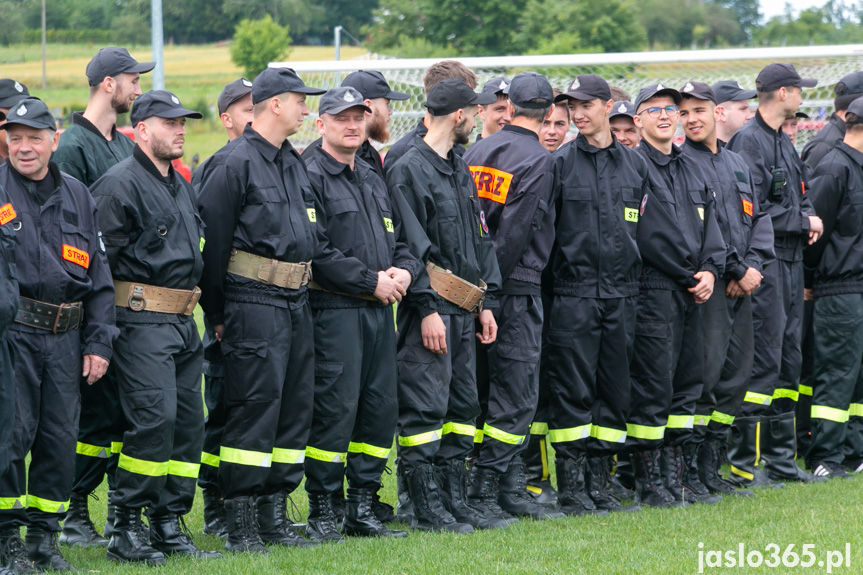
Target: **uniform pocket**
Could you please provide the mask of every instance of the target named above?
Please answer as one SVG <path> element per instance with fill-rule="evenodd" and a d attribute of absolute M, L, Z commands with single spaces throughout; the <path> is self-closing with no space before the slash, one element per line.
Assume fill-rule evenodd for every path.
<path fill-rule="evenodd" d="M 355 199 L 351 198 L 342 198 L 325 203 L 325 209 L 327 220 L 327 232 L 329 239 L 336 248 L 343 252 L 347 252 L 352 248 L 363 242 L 362 227 L 358 223 L 360 209 Z"/>
<path fill-rule="evenodd" d="M 315 393 L 314 409 L 316 418 L 339 419 L 345 415 L 347 411 L 353 405 L 348 405 L 349 402 L 345 401 L 340 383 L 344 370 L 344 365 L 340 362 L 315 362 Z"/>
<path fill-rule="evenodd" d="M 90 264 L 90 243 L 87 235 L 76 226 L 65 221 L 60 221 L 60 227 L 62 236 L 61 255 L 64 269 L 69 272 L 72 276 L 80 279 L 86 277 Z"/>
<path fill-rule="evenodd" d="M 243 220 L 247 222 L 254 222 L 253 227 L 261 230 L 262 235 L 267 237 L 276 236 L 281 233 L 281 222 L 282 210 L 274 206 L 281 205 L 285 201 L 278 187 L 263 187 L 250 189 L 245 196 L 244 216 Z"/>
<path fill-rule="evenodd" d="M 129 406 L 133 411 L 137 426 L 148 428 L 160 425 L 164 422 L 164 393 L 162 389 L 140 389 L 125 393 Z"/>
<path fill-rule="evenodd" d="M 434 354 L 424 347 L 404 346 L 398 351 L 397 358 L 398 362 L 406 362 L 424 364 L 429 364 L 433 362 L 435 358 Z"/>
<path fill-rule="evenodd" d="M 237 342 L 221 341 L 221 348 L 224 355 L 238 360 L 251 359 L 255 357 L 263 358 L 267 358 L 267 352 L 268 342 L 265 340 L 257 340 L 253 341 L 241 341 Z"/>

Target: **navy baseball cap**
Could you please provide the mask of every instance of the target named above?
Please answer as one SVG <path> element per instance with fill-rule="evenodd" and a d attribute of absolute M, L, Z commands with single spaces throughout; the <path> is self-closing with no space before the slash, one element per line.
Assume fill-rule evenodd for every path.
<path fill-rule="evenodd" d="M 792 65 L 783 63 L 771 63 L 761 70 L 756 79 L 756 83 L 761 85 L 760 91 L 765 92 L 769 92 L 774 91 L 784 86 L 794 86 L 804 88 L 811 88 L 817 86 L 817 79 L 803 79 Z"/>
<path fill-rule="evenodd" d="M 241 78 L 226 85 L 219 96 L 217 103 L 218 110 L 220 115 L 226 111 L 233 103 L 239 100 L 252 92 L 252 82 L 244 78 Z"/>
<path fill-rule="evenodd" d="M 354 88 L 362 95 L 364 99 L 387 98 L 391 100 L 407 100 L 410 96 L 406 93 L 395 91 L 392 90 L 381 72 L 375 71 L 359 70 L 350 74 L 342 81 L 341 86 L 345 86 Z"/>
<path fill-rule="evenodd" d="M 680 90 L 681 96 L 710 101 L 714 103 L 718 103 L 714 92 L 710 86 L 703 82 L 691 81 L 685 84 Z"/>
<path fill-rule="evenodd" d="M 168 91 L 162 90 L 152 90 L 145 93 L 135 100 L 130 115 L 130 119 L 133 126 L 135 126 L 142 121 L 154 116 L 169 119 L 184 117 L 198 119 L 202 119 L 202 114 L 198 112 L 184 108 L 177 96 Z"/>
<path fill-rule="evenodd" d="M 510 101 L 514 104 L 522 108 L 535 109 L 542 109 L 551 106 L 554 101 L 553 89 L 545 76 L 534 72 L 522 72 L 514 77 L 508 88 L 508 93 Z M 535 99 L 535 103 L 530 101 Z"/>
<path fill-rule="evenodd" d="M 610 88 L 606 80 L 598 75 L 592 74 L 578 75 L 573 80 L 566 91 L 555 98 L 556 102 L 572 99 L 584 101 L 599 99 L 605 102 L 612 99 Z"/>
<path fill-rule="evenodd" d="M 342 86 L 328 91 L 322 96 L 319 107 L 319 114 L 325 113 L 334 115 L 350 108 L 358 107 L 371 114 L 371 109 L 365 105 L 363 96 L 359 91 L 352 87 L 348 86 Z"/>
<path fill-rule="evenodd" d="M 22 99 L 30 96 L 29 92 L 26 86 L 19 82 L 9 78 L 0 79 L 0 108 L 10 108 L 16 103 Z"/>
<path fill-rule="evenodd" d="M 12 107 L 7 114 L 6 123 L 0 126 L 0 129 L 6 129 L 11 126 L 16 125 L 22 125 L 31 127 L 37 129 L 45 129 L 56 130 L 56 123 L 46 104 L 40 99 L 33 97 L 28 97 L 21 100 Z"/>
<path fill-rule="evenodd" d="M 863 71 L 857 71 L 843 76 L 837 83 L 834 88 L 834 93 L 838 96 L 863 93 Z"/>
<path fill-rule="evenodd" d="M 737 81 L 729 80 L 717 82 L 711 85 L 711 89 L 715 92 L 716 102 L 719 104 L 729 101 L 739 101 L 752 99 L 757 96 L 756 90 L 745 90 Z"/>
<path fill-rule="evenodd" d="M 257 76 L 253 82 L 252 93 L 253 103 L 255 104 L 287 92 L 293 92 L 311 95 L 325 94 L 326 90 L 307 86 L 292 68 L 272 67 L 266 69 Z"/>
<path fill-rule="evenodd" d="M 666 87 L 660 83 L 649 85 L 641 89 L 638 94 L 634 103 L 637 110 L 642 103 L 654 97 L 663 95 L 671 97 L 678 106 L 682 99 L 680 92 L 675 89 Z"/>
<path fill-rule="evenodd" d="M 86 72 L 90 86 L 96 86 L 106 77 L 115 77 L 122 73 L 144 73 L 152 71 L 157 63 L 153 62 L 137 62 L 126 49 L 122 48 L 109 47 L 100 49 L 87 65 Z"/>
<path fill-rule="evenodd" d="M 609 119 L 619 116 L 626 116 L 630 118 L 634 118 L 636 114 L 636 107 L 631 101 L 617 101 L 613 103 L 612 110 L 609 115 Z"/>
<path fill-rule="evenodd" d="M 503 76 L 494 77 L 485 82 L 482 88 L 481 92 L 485 94 L 491 94 L 496 96 L 500 94 L 508 95 L 511 83 L 511 80 Z"/>
<path fill-rule="evenodd" d="M 460 78 L 451 78 L 438 83 L 429 92 L 425 105 L 431 115 L 436 116 L 444 116 L 471 105 L 487 105 L 496 102 L 496 96 L 492 94 L 476 93 Z"/>

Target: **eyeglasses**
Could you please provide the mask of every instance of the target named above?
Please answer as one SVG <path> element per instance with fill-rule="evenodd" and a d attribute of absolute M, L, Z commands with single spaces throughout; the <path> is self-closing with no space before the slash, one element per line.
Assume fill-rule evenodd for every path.
<path fill-rule="evenodd" d="M 638 112 L 639 115 L 644 112 L 647 112 L 649 116 L 656 118 L 660 117 L 662 111 L 665 111 L 668 116 L 671 117 L 678 115 L 679 111 L 679 107 L 676 105 L 670 105 L 665 107 L 650 107 Z"/>

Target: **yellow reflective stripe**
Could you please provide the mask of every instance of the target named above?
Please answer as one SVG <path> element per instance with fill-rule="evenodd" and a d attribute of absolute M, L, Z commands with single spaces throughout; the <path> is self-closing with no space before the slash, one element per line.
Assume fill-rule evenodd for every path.
<path fill-rule="evenodd" d="M 364 443 L 360 443 L 350 442 L 349 445 L 348 452 L 351 453 L 365 454 L 374 457 L 382 459 L 388 459 L 391 448 L 383 448 Z M 445 429 L 444 433 L 446 433 Z"/>
<path fill-rule="evenodd" d="M 799 387 L 799 394 L 803 395 L 812 396 L 813 394 L 813 390 L 811 386 L 800 384 Z"/>
<path fill-rule="evenodd" d="M 30 508 L 35 508 L 47 513 L 64 513 L 68 510 L 69 502 L 68 500 L 63 502 L 44 499 L 31 495 L 27 496 L 27 506 Z"/>
<path fill-rule="evenodd" d="M 710 415 L 700 415 L 696 414 L 694 417 L 694 426 L 705 426 L 709 424 L 711 417 Z"/>
<path fill-rule="evenodd" d="M 793 400 L 795 402 L 797 402 L 799 398 L 799 392 L 795 390 L 788 389 L 782 388 L 777 388 L 774 392 L 773 399 L 786 398 Z"/>
<path fill-rule="evenodd" d="M 669 415 L 666 427 L 673 429 L 692 429 L 694 421 L 694 416 L 686 415 Z"/>
<path fill-rule="evenodd" d="M 168 463 L 168 474 L 176 476 L 196 479 L 199 475 L 200 465 L 199 463 L 192 463 L 175 460 L 170 460 Z"/>
<path fill-rule="evenodd" d="M 496 428 L 486 423 L 483 428 L 484 434 L 501 442 L 513 445 L 520 445 L 524 443 L 525 435 L 515 435 Z"/>
<path fill-rule="evenodd" d="M 711 420 L 718 423 L 728 425 L 732 425 L 734 421 L 735 417 L 731 415 L 726 414 L 716 411 L 715 410 L 711 416 Z"/>
<path fill-rule="evenodd" d="M 751 481 L 754 480 L 754 475 L 751 473 L 742 470 L 732 465 L 730 468 L 731 473 L 745 478 Z"/>
<path fill-rule="evenodd" d="M 811 417 L 821 419 L 842 423 L 848 422 L 849 417 L 849 411 L 826 406 L 816 405 L 812 405 L 811 410 Z"/>
<path fill-rule="evenodd" d="M 113 454 L 117 454 L 121 453 L 123 444 L 122 442 L 112 442 L 111 445 L 111 453 Z"/>
<path fill-rule="evenodd" d="M 298 450 L 278 448 L 274 448 L 272 455 L 272 463 L 291 464 L 298 464 L 304 462 L 306 453 L 305 450 Z"/>
<path fill-rule="evenodd" d="M 532 422 L 530 429 L 530 435 L 543 436 L 548 435 L 549 431 L 548 424 L 544 422 Z"/>
<path fill-rule="evenodd" d="M 594 438 L 603 441 L 613 443 L 624 443 L 626 438 L 626 431 L 594 425 L 592 425 L 590 435 Z"/>
<path fill-rule="evenodd" d="M 484 433 L 482 429 L 477 429 L 477 430 L 474 435 L 474 443 L 477 444 L 481 444 L 483 441 L 484 437 Z"/>
<path fill-rule="evenodd" d="M 453 422 L 447 422 L 443 424 L 442 433 L 444 435 L 451 433 L 473 437 L 476 433 L 476 427 L 472 425 Z"/>
<path fill-rule="evenodd" d="M 161 462 L 155 462 L 133 458 L 121 452 L 119 460 L 118 467 L 132 473 L 155 477 L 160 477 L 168 474 L 169 465 L 169 461 Z"/>
<path fill-rule="evenodd" d="M 863 417 L 863 404 L 855 403 L 851 403 L 849 407 L 849 416 L 854 417 Z"/>
<path fill-rule="evenodd" d="M 26 495 L 19 497 L 0 497 L 0 510 L 22 509 L 27 506 L 27 496 Z"/>
<path fill-rule="evenodd" d="M 87 444 L 81 442 L 77 442 L 76 447 L 76 454 L 103 459 L 108 458 L 110 451 L 110 447 L 105 447 Z"/>
<path fill-rule="evenodd" d="M 271 453 L 257 452 L 244 450 L 222 446 L 220 449 L 220 461 L 223 462 L 256 467 L 262 467 L 267 468 L 271 467 Z"/>
<path fill-rule="evenodd" d="M 552 444 L 576 441 L 590 437 L 592 425 L 591 424 L 587 424 L 575 427 L 562 429 L 549 429 L 547 437 Z"/>
<path fill-rule="evenodd" d="M 206 452 L 202 452 L 201 459 L 201 463 L 213 467 L 218 467 L 220 459 L 219 456 L 214 455 Z"/>
<path fill-rule="evenodd" d="M 658 440 L 664 437 L 665 426 L 658 426 L 656 427 L 639 425 L 635 424 L 627 423 L 627 435 L 632 438 L 648 440 Z"/>
<path fill-rule="evenodd" d="M 410 436 L 398 436 L 398 443 L 400 446 L 407 447 L 422 445 L 438 441 L 441 439 L 443 432 L 443 428 Z"/>
<path fill-rule="evenodd" d="M 761 425 L 761 421 L 757 421 L 756 426 L 755 451 L 755 456 L 753 464 L 757 466 L 760 460 L 760 445 Z"/>
<path fill-rule="evenodd" d="M 347 452 L 333 452 L 315 448 L 311 446 L 307 446 L 305 452 L 306 457 L 320 461 L 331 463 L 338 463 L 345 464 L 347 457 Z"/>
<path fill-rule="evenodd" d="M 772 396 L 770 396 L 749 391 L 748 390 L 744 397 L 744 401 L 761 405 L 770 405 L 772 402 Z"/>

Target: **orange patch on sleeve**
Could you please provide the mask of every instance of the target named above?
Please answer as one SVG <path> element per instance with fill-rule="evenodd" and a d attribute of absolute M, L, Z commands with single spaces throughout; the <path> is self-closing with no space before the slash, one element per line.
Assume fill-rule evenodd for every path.
<path fill-rule="evenodd" d="M 470 166 L 470 170 L 474 178 L 477 190 L 477 195 L 482 198 L 488 199 L 497 203 L 504 204 L 509 191 L 513 175 L 503 171 L 484 166 Z"/>
<path fill-rule="evenodd" d="M 753 203 L 747 200 L 743 199 L 742 202 L 743 209 L 744 213 L 750 216 L 750 217 L 753 216 Z"/>
<path fill-rule="evenodd" d="M 3 225 L 16 218 L 17 214 L 14 209 L 14 208 L 10 202 L 0 207 L 0 225 Z"/>
<path fill-rule="evenodd" d="M 62 255 L 63 259 L 69 261 L 82 267 L 88 270 L 90 257 L 87 252 L 66 244 L 63 244 L 62 249 Z"/>

